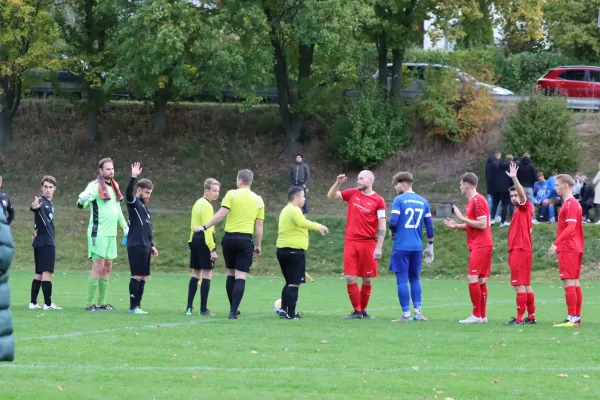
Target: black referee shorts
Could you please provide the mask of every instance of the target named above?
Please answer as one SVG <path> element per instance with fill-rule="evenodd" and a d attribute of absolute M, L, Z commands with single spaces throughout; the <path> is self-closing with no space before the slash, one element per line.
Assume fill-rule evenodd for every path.
<path fill-rule="evenodd" d="M 214 269 L 214 263 L 211 259 L 211 254 L 210 250 L 206 244 L 204 232 L 196 232 L 192 237 L 192 241 L 188 243 L 190 250 L 190 265 L 189 263 L 191 269 L 210 269 Z"/>
<path fill-rule="evenodd" d="M 42 274 L 43 272 L 47 272 L 54 273 L 55 263 L 55 246 L 45 246 L 41 247 L 34 247 L 35 273 L 38 274 Z"/>
<path fill-rule="evenodd" d="M 222 240 L 223 255 L 227 269 L 234 269 L 243 272 L 250 272 L 250 270 L 253 260 L 254 243 L 252 235 L 241 233 L 225 233 Z"/>
<path fill-rule="evenodd" d="M 150 276 L 150 270 L 151 248 L 142 246 L 136 246 L 134 247 L 128 247 L 127 250 L 131 274 L 131 276 Z"/>
<path fill-rule="evenodd" d="M 286 284 L 298 285 L 306 282 L 305 278 L 306 262 L 305 251 L 301 249 L 283 248 L 278 248 L 276 253 Z"/>

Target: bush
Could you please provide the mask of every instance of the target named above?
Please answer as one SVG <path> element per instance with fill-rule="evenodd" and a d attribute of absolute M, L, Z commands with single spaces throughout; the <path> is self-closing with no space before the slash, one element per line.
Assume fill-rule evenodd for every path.
<path fill-rule="evenodd" d="M 354 104 L 347 115 L 338 117 L 330 134 L 329 143 L 332 150 L 336 152 L 347 167 L 354 168 L 372 168 L 383 162 L 401 147 L 406 145 L 410 142 L 412 130 L 411 121 L 412 109 L 399 103 L 390 102 L 385 99 L 379 87 L 374 82 L 368 81 L 361 89 L 360 99 Z"/>
<path fill-rule="evenodd" d="M 488 92 L 486 88 L 482 88 L 469 81 L 461 82 L 456 79 L 455 71 L 442 69 L 430 69 L 425 72 L 427 84 L 424 88 L 424 93 L 417 106 L 418 113 L 425 123 L 427 135 L 441 135 L 453 142 L 461 142 L 481 132 L 485 123 L 501 117 L 494 109 L 494 99 Z"/>
<path fill-rule="evenodd" d="M 521 154 L 528 151 L 538 170 L 543 171 L 547 176 L 553 172 L 567 172 L 574 171 L 578 165 L 578 144 L 573 128 L 573 113 L 566 108 L 566 99 L 558 97 L 546 97 L 536 93 L 528 99 L 520 102 L 517 107 L 517 113 L 509 118 L 507 126 L 503 131 L 504 141 L 504 153 Z"/>

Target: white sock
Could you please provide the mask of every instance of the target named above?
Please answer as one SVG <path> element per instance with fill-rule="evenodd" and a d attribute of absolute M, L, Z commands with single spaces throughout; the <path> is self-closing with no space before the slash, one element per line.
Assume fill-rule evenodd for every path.
<path fill-rule="evenodd" d="M 406 312 L 403 312 L 403 317 L 407 318 L 411 316 L 410 311 Z"/>
<path fill-rule="evenodd" d="M 414 314 L 416 315 L 420 315 L 421 313 L 421 308 L 419 307 L 415 307 L 414 310 Z"/>
<path fill-rule="evenodd" d="M 571 322 L 575 322 L 577 321 L 577 317 L 573 315 L 568 315 L 568 320 Z"/>

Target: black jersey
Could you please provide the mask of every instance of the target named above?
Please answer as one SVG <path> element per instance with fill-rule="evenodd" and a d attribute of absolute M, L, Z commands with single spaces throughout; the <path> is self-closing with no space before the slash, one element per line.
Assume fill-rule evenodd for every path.
<path fill-rule="evenodd" d="M 150 210 L 143 201 L 133 195 L 133 192 L 136 178 L 131 177 L 126 192 L 127 207 L 129 219 L 129 230 L 127 243 L 127 247 L 135 247 L 139 246 L 148 247 L 153 247 L 152 236 L 153 238 L 153 228 Z"/>
<path fill-rule="evenodd" d="M 34 247 L 55 246 L 55 230 L 53 221 L 55 210 L 52 202 L 44 197 L 39 197 L 40 207 L 39 209 L 35 210 L 30 206 L 30 210 L 34 213 L 34 227 L 37 233 L 32 245 Z"/>

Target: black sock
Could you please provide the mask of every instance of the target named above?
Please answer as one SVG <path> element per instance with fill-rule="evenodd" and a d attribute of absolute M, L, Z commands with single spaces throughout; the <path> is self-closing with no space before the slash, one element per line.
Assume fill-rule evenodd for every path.
<path fill-rule="evenodd" d="M 130 310 L 134 310 L 137 306 L 139 291 L 140 281 L 137 279 L 132 277 L 131 276 L 129 285 L 130 299 Z"/>
<path fill-rule="evenodd" d="M 243 279 L 235 279 L 235 282 L 232 295 L 231 313 L 236 314 L 244 294 L 246 281 Z"/>
<path fill-rule="evenodd" d="M 31 289 L 31 303 L 33 304 L 37 304 L 37 299 L 40 289 L 41 285 L 41 281 L 39 280 L 33 279 Z"/>
<path fill-rule="evenodd" d="M 229 299 L 230 307 L 232 306 L 233 297 L 233 293 L 235 281 L 235 277 L 233 276 L 228 275 L 227 277 L 226 284 L 226 288 L 228 299 Z"/>
<path fill-rule="evenodd" d="M 50 306 L 52 302 L 51 300 L 52 292 L 52 282 L 50 281 L 42 281 L 41 283 L 42 293 L 43 291 L 44 301 L 46 306 Z"/>
<path fill-rule="evenodd" d="M 202 311 L 206 311 L 207 309 L 207 302 L 210 289 L 210 285 L 211 281 L 212 280 L 204 278 L 201 283 L 200 291 L 201 295 L 201 306 L 200 310 Z"/>
<path fill-rule="evenodd" d="M 197 289 L 198 289 L 198 283 L 199 279 L 193 276 L 190 279 L 189 283 L 188 294 L 188 300 L 187 307 L 185 308 L 189 309 L 193 308 L 193 304 Z"/>
<path fill-rule="evenodd" d="M 287 284 L 283 287 L 281 295 L 281 308 L 282 310 L 287 312 L 287 296 L 288 284 L 286 283 Z"/>
<path fill-rule="evenodd" d="M 298 298 L 299 288 L 300 287 L 293 286 L 289 286 L 287 292 L 287 301 L 288 315 L 290 316 L 294 316 L 296 312 L 296 306 Z"/>
<path fill-rule="evenodd" d="M 142 279 L 139 283 L 139 289 L 138 297 L 137 306 L 141 308 L 141 303 L 144 292 L 146 281 Z"/>

